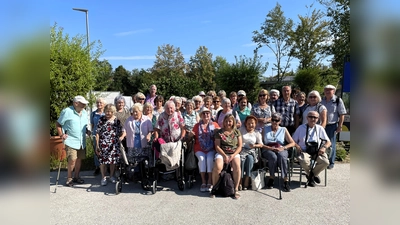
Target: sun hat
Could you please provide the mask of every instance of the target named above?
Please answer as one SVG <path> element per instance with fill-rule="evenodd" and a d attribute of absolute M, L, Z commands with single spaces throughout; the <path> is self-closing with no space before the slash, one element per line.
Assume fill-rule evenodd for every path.
<path fill-rule="evenodd" d="M 79 96 L 75 96 L 73 100 L 73 102 L 80 102 L 84 104 L 88 104 L 89 103 L 83 96 L 77 95 Z"/>

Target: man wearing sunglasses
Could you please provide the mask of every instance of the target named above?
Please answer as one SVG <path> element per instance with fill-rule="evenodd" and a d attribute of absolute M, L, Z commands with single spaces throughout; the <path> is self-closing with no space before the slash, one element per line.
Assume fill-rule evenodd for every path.
<path fill-rule="evenodd" d="M 295 145 L 298 152 L 298 159 L 302 167 L 305 171 L 308 178 L 308 182 L 307 186 L 315 187 L 315 183 L 320 183 L 319 173 L 329 166 L 329 161 L 328 157 L 326 153 L 326 149 L 330 147 L 331 143 L 329 138 L 325 130 L 322 126 L 317 124 L 319 117 L 319 113 L 315 111 L 311 111 L 307 113 L 307 123 L 303 124 L 298 127 L 293 135 L 293 139 L 296 144 Z M 312 174 L 310 177 L 311 165 L 311 155 L 307 151 L 307 143 L 317 143 L 319 150 L 316 156 L 315 166 L 312 170 Z"/>

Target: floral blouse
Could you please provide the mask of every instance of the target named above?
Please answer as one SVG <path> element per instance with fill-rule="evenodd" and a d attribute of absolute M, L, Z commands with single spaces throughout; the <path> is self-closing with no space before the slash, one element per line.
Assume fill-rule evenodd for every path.
<path fill-rule="evenodd" d="M 236 150 L 238 146 L 238 137 L 241 136 L 241 132 L 237 129 L 236 129 L 229 135 L 228 136 L 224 134 L 224 129 L 219 129 L 218 131 L 214 133 L 214 136 L 215 140 L 220 139 L 220 148 L 227 154 L 233 154 Z"/>
<path fill-rule="evenodd" d="M 169 116 L 164 112 L 162 113 L 161 113 L 158 119 L 156 124 L 156 128 L 160 130 L 160 137 L 167 143 L 171 142 L 175 142 L 179 140 L 181 136 L 181 125 L 185 125 L 184 120 L 181 115 L 181 113 L 174 112 L 171 116 Z"/>
<path fill-rule="evenodd" d="M 263 109 L 261 108 L 260 107 L 258 103 L 255 103 L 252 108 L 251 111 L 251 115 L 253 115 L 258 118 L 270 118 L 275 111 L 275 110 L 274 106 L 271 106 L 267 105 L 267 107 Z M 263 126 L 264 128 L 265 124 L 261 122 L 257 122 L 256 130 L 260 131 L 261 133 Z"/>

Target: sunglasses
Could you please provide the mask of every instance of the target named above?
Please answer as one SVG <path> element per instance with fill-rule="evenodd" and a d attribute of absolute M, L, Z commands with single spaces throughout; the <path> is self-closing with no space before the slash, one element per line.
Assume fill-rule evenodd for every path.
<path fill-rule="evenodd" d="M 215 103 L 219 102 L 221 101 L 212 101 Z"/>
<path fill-rule="evenodd" d="M 309 98 L 317 98 L 317 96 L 309 96 Z"/>
<path fill-rule="evenodd" d="M 139 100 L 143 101 L 144 100 L 146 99 L 144 98 L 139 98 Z"/>
<path fill-rule="evenodd" d="M 280 120 L 275 119 L 271 119 L 271 122 L 279 122 Z"/>
<path fill-rule="evenodd" d="M 265 97 L 267 95 L 265 94 L 260 94 L 259 97 Z"/>
<path fill-rule="evenodd" d="M 314 116 L 308 116 L 308 118 L 313 119 L 318 119 L 318 117 Z"/>

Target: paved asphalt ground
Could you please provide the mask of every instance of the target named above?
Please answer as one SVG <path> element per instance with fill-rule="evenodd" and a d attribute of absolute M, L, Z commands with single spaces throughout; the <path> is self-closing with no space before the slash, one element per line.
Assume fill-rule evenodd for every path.
<path fill-rule="evenodd" d="M 288 193 L 282 192 L 282 200 L 278 200 L 279 194 L 276 181 L 274 189 L 264 189 L 257 191 L 241 191 L 241 197 L 238 201 L 231 198 L 217 197 L 213 199 L 209 198 L 209 194 L 200 192 L 200 181 L 197 181 L 191 189 L 179 190 L 176 181 L 163 181 L 158 184 L 158 190 L 156 194 L 144 191 L 139 183 L 123 184 L 122 193 L 115 195 L 115 185 L 109 182 L 107 186 L 100 186 L 100 176 L 93 176 L 91 171 L 83 171 L 80 176 L 85 180 L 85 184 L 77 185 L 72 188 L 63 186 L 66 180 L 66 171 L 61 171 L 59 185 L 54 194 L 57 172 L 50 172 L 50 224 L 190 224 L 194 225 L 223 224 L 339 224 L 350 224 L 350 163 L 341 164 L 337 163 L 333 170 L 328 170 L 328 186 L 324 187 L 324 178 L 323 171 L 320 175 L 322 183 L 315 187 L 299 187 L 299 170 L 295 169 L 291 185 L 292 191 Z M 303 182 L 307 179 L 303 176 Z"/>

